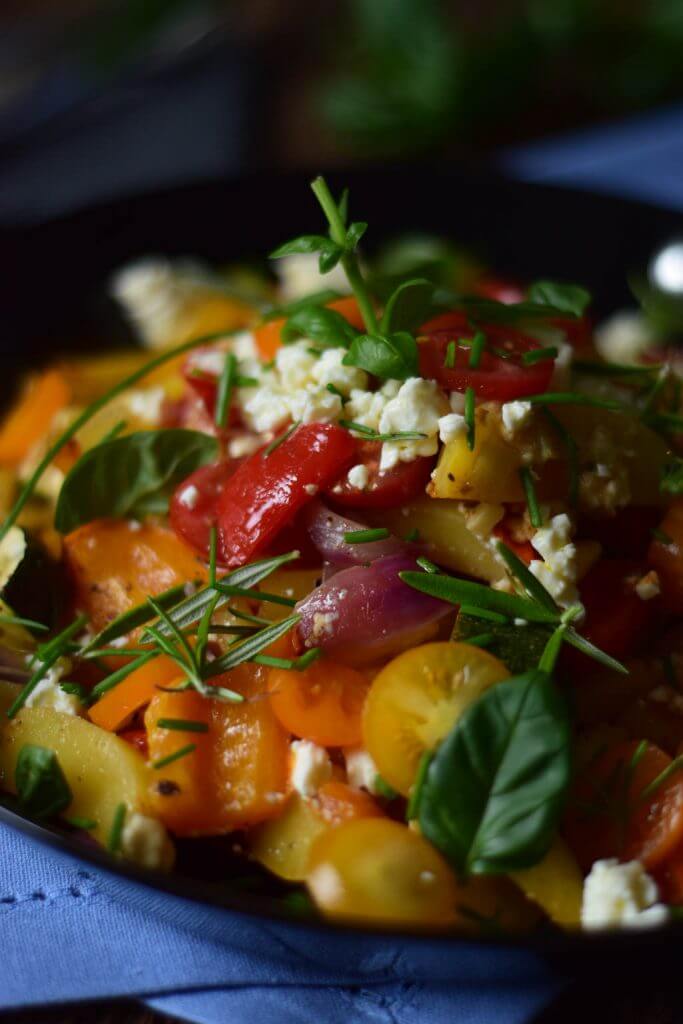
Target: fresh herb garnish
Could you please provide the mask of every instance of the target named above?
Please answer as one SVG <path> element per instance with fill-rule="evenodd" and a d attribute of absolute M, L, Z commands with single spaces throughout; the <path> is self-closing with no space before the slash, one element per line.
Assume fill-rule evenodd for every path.
<path fill-rule="evenodd" d="M 494 684 L 462 714 L 431 760 L 419 789 L 418 818 L 422 834 L 439 848 L 462 874 L 499 874 L 531 867 L 543 858 L 553 840 L 570 780 L 570 725 L 566 708 L 548 673 L 537 670 Z"/>
<path fill-rule="evenodd" d="M 196 744 L 190 743 L 161 758 L 151 762 L 152 768 L 156 770 L 162 769 L 180 759 L 185 757 L 197 750 Z"/>
<path fill-rule="evenodd" d="M 111 854 L 115 854 L 119 853 L 121 847 L 122 837 L 127 808 L 125 803 L 119 803 L 115 809 L 107 842 L 107 849 Z"/>
<path fill-rule="evenodd" d="M 73 637 L 78 634 L 87 622 L 87 615 L 82 614 L 73 622 L 46 644 L 41 647 L 34 657 L 39 663 L 31 676 L 6 712 L 7 717 L 12 719 L 24 705 L 31 694 L 50 669 L 64 653 Z"/>
<path fill-rule="evenodd" d="M 14 615 L 6 614 L 0 614 L 0 625 L 16 625 L 21 626 L 36 632 L 49 632 L 49 627 L 33 620 Z"/>
<path fill-rule="evenodd" d="M 552 307 L 554 312 L 558 310 L 573 317 L 582 317 L 591 299 L 590 293 L 584 288 L 575 284 L 561 283 L 544 280 L 539 280 L 531 284 L 528 293 L 528 297 L 531 302 Z"/>
<path fill-rule="evenodd" d="M 530 524 L 536 528 L 542 527 L 543 521 L 536 494 L 532 471 L 529 466 L 522 466 L 519 471 L 519 474 L 525 494 Z"/>
<path fill-rule="evenodd" d="M 161 718 L 156 721 L 156 727 L 167 730 L 176 731 L 202 733 L 207 733 L 209 728 L 207 723 L 198 721 L 182 719 L 168 718 Z"/>
<path fill-rule="evenodd" d="M 218 383 L 215 407 L 215 424 L 220 429 L 225 429 L 230 408 L 233 389 L 236 385 L 237 369 L 237 361 L 234 353 L 227 353 Z"/>
<path fill-rule="evenodd" d="M 652 536 L 661 543 L 667 546 L 671 545 L 673 542 L 672 538 L 660 528 L 655 527 L 650 530 Z"/>
<path fill-rule="evenodd" d="M 352 531 L 344 533 L 344 541 L 348 544 L 364 544 L 384 540 L 390 537 L 390 533 L 388 529 L 383 527 Z"/>
<path fill-rule="evenodd" d="M 481 332 L 477 332 L 472 339 L 470 346 L 470 351 L 468 364 L 470 369 L 478 369 L 480 365 L 481 359 L 486 343 L 486 336 Z"/>
<path fill-rule="evenodd" d="M 465 398 L 464 419 L 465 417 L 467 444 L 469 450 L 473 450 L 475 446 L 475 394 L 472 387 L 467 387 L 465 394 Z"/>
<path fill-rule="evenodd" d="M 534 349 L 523 353 L 521 357 L 521 361 L 523 365 L 528 366 L 534 365 L 539 362 L 557 358 L 559 349 L 555 346 L 549 346 L 544 348 Z"/>
<path fill-rule="evenodd" d="M 289 438 L 300 424 L 299 421 L 294 421 L 283 433 L 277 437 L 263 450 L 262 455 L 263 458 L 267 458 L 283 443 Z"/>
<path fill-rule="evenodd" d="M 252 660 L 256 663 L 261 665 L 295 671 L 303 671 L 322 656 L 322 648 L 312 648 L 295 659 L 289 659 L 260 654 L 255 655 Z"/>
<path fill-rule="evenodd" d="M 580 470 L 578 446 L 575 440 L 555 414 L 548 407 L 543 407 L 541 411 L 543 415 L 555 430 L 565 448 L 569 475 L 569 503 L 574 506 L 578 501 L 580 478 Z"/>
<path fill-rule="evenodd" d="M 422 556 L 416 559 L 416 563 L 426 572 L 431 573 L 437 573 L 440 571 L 438 566 L 426 557 Z"/>
<path fill-rule="evenodd" d="M 444 359 L 444 368 L 450 369 L 454 368 L 455 364 L 457 345 L 456 340 L 452 340 L 447 343 L 445 358 Z"/>
<path fill-rule="evenodd" d="M 92 690 L 92 697 L 96 699 L 115 687 L 132 673 L 158 656 L 160 652 L 156 650 L 151 650 L 126 664 L 103 679 L 94 686 Z"/>
<path fill-rule="evenodd" d="M 683 493 L 683 459 L 678 456 L 672 456 L 662 467 L 660 482 L 660 491 L 668 494 L 679 495 Z"/>
<path fill-rule="evenodd" d="M 206 665 L 203 677 L 207 678 L 224 673 L 247 661 L 252 661 L 266 648 L 297 625 L 301 618 L 297 613 L 288 617 L 281 621 L 264 628 L 252 636 L 229 648 L 227 652 Z"/>
<path fill-rule="evenodd" d="M 339 425 L 352 432 L 359 434 L 363 439 L 368 440 L 384 442 L 395 442 L 407 440 L 420 440 L 428 437 L 425 433 L 414 431 L 401 431 L 389 433 L 380 433 L 371 428 L 356 422 L 343 419 L 339 419 Z"/>
<path fill-rule="evenodd" d="M 300 309 L 287 320 L 281 331 L 282 343 L 288 344 L 301 338 L 307 338 L 323 348 L 349 347 L 359 333 L 339 312 L 322 306 L 313 305 Z"/>
<path fill-rule="evenodd" d="M 600 398 L 579 392 L 546 392 L 525 397 L 524 401 L 536 405 L 571 405 L 592 407 L 605 409 L 609 411 L 619 411 L 623 409 L 623 403 L 615 400 Z"/>
<path fill-rule="evenodd" d="M 72 800 L 72 793 L 58 760 L 55 751 L 38 745 L 26 744 L 20 748 L 17 758 L 15 770 L 15 787 L 22 810 L 32 817 L 39 818 L 53 817 L 67 808 Z"/>
<path fill-rule="evenodd" d="M 218 452 L 218 441 L 203 432 L 181 429 L 164 429 L 133 433 L 105 444 L 100 444 L 85 452 L 67 475 L 60 491 L 55 514 L 55 528 L 64 534 L 98 518 L 142 518 L 148 514 L 162 514 L 166 512 L 171 492 L 196 469 L 214 460 Z"/>
<path fill-rule="evenodd" d="M 73 828 L 85 831 L 90 831 L 98 826 L 97 820 L 90 818 L 75 816 L 70 817 L 65 817 L 64 821 Z"/>
<path fill-rule="evenodd" d="M 414 782 L 411 788 L 406 809 L 406 820 L 410 821 L 418 817 L 421 792 L 430 765 L 433 758 L 433 751 L 427 749 L 421 756 L 418 765 Z"/>

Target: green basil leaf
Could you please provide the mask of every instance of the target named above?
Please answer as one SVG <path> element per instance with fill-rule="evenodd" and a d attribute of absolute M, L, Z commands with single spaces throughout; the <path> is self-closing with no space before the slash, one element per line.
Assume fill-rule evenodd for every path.
<path fill-rule="evenodd" d="M 294 254 L 302 254 L 323 253 L 328 254 L 337 253 L 341 256 L 344 250 L 326 235 L 309 234 L 297 237 L 283 244 L 270 253 L 270 259 L 277 259 Z"/>
<path fill-rule="evenodd" d="M 663 465 L 660 482 L 660 491 L 670 494 L 679 495 L 683 492 L 683 460 L 679 457 L 675 457 Z"/>
<path fill-rule="evenodd" d="M 528 622 L 523 626 L 508 622 L 502 623 L 494 622 L 460 611 L 453 628 L 452 639 L 459 642 L 466 642 L 484 633 L 489 634 L 491 639 L 486 644 L 486 650 L 501 660 L 512 674 L 527 672 L 537 666 L 545 648 L 550 634 L 547 626 Z"/>
<path fill-rule="evenodd" d="M 393 331 L 413 331 L 423 324 L 433 310 L 434 284 L 425 278 L 416 278 L 399 284 L 387 300 L 381 322 L 380 329 L 383 334 L 388 334 Z"/>
<path fill-rule="evenodd" d="M 307 338 L 324 347 L 348 347 L 358 335 L 358 331 L 339 313 L 323 306 L 306 306 L 289 317 L 281 332 L 281 338 L 284 344 L 288 344 L 301 338 Z"/>
<path fill-rule="evenodd" d="M 55 516 L 55 527 L 62 533 L 67 533 L 83 524 L 102 517 L 125 518 L 166 512 L 171 492 L 196 469 L 216 459 L 219 451 L 217 440 L 201 432 L 181 429 L 162 430 L 137 432 L 94 447 L 81 457 L 65 478 L 59 495 Z"/>
<path fill-rule="evenodd" d="M 577 317 L 581 317 L 584 313 L 591 300 L 591 295 L 586 289 L 576 284 L 562 283 L 544 280 L 539 280 L 531 284 L 528 293 L 528 297 L 531 302 L 552 307 L 556 310 L 561 310 L 563 314 Z"/>
<path fill-rule="evenodd" d="M 343 254 L 343 251 L 339 246 L 333 250 L 328 251 L 324 251 L 319 254 L 318 265 L 320 274 L 323 275 L 331 271 L 339 262 Z"/>
<path fill-rule="evenodd" d="M 345 249 L 349 252 L 354 252 L 360 240 L 365 233 L 368 227 L 367 222 L 353 222 L 348 229 L 345 240 Z"/>
<path fill-rule="evenodd" d="M 343 360 L 343 364 L 357 366 L 382 379 L 404 380 L 417 374 L 417 348 L 415 340 L 406 332 L 397 332 L 389 336 L 377 335 L 360 335 L 355 338 L 347 354 Z"/>
<path fill-rule="evenodd" d="M 571 775 L 570 726 L 566 707 L 549 674 L 535 670 L 494 685 L 464 712 L 431 760 L 421 791 L 417 818 L 423 835 L 442 851 L 461 873 L 499 874 L 531 867 L 542 859 L 553 840 Z"/>
<path fill-rule="evenodd" d="M 25 744 L 18 752 L 15 770 L 15 785 L 19 801 L 23 810 L 32 817 L 41 818 L 51 817 L 58 814 L 67 808 L 72 800 L 72 793 L 54 751 L 44 747 L 32 744 Z"/>

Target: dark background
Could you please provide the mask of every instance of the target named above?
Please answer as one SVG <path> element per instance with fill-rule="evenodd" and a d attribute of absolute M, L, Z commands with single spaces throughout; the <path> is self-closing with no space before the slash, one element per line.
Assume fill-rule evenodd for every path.
<path fill-rule="evenodd" d="M 409 158 L 435 162 L 484 159 L 504 146 L 611 120 L 683 98 L 683 2 L 674 0 L 247 0 L 4 0 L 0 8 L 0 220 L 33 219 L 122 192 L 225 174 L 248 167 L 320 167 Z"/>

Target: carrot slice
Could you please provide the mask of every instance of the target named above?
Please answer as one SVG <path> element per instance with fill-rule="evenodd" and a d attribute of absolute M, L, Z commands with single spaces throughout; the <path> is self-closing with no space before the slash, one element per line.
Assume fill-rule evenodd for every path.
<path fill-rule="evenodd" d="M 171 685 L 179 676 L 179 666 L 171 659 L 165 656 L 161 656 L 141 666 L 115 687 L 107 692 L 90 708 L 88 713 L 91 720 L 98 726 L 109 731 L 118 731 L 135 712 L 149 703 L 158 691 L 157 687 Z"/>
<path fill-rule="evenodd" d="M 57 370 L 50 370 L 45 372 L 32 382 L 11 411 L 0 429 L 0 465 L 15 466 L 24 459 L 36 442 L 46 435 L 56 414 L 70 402 L 70 390 L 64 375 Z"/>

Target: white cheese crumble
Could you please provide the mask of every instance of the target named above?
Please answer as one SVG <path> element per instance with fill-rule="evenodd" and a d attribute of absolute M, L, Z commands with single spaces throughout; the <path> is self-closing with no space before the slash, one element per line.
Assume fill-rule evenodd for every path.
<path fill-rule="evenodd" d="M 190 484 L 181 492 L 178 498 L 178 502 L 185 507 L 191 510 L 195 508 L 199 497 L 199 490 L 195 485 Z"/>
<path fill-rule="evenodd" d="M 342 393 L 345 397 L 349 397 L 353 390 L 363 390 L 367 388 L 368 377 L 365 371 L 355 366 L 345 366 L 342 361 L 346 354 L 345 350 L 341 348 L 331 348 L 323 351 L 316 361 L 312 371 L 312 379 L 321 387 L 327 388 L 330 384 Z"/>
<path fill-rule="evenodd" d="M 161 821 L 136 812 L 126 816 L 121 836 L 121 851 L 123 856 L 146 868 L 159 870 L 171 867 L 173 859 L 173 846 Z"/>
<path fill-rule="evenodd" d="M 425 434 L 424 439 L 383 442 L 379 471 L 391 469 L 402 461 L 407 462 L 421 456 L 431 456 L 438 450 L 439 419 L 448 413 L 448 403 L 444 394 L 435 381 L 416 377 L 405 381 L 394 398 L 387 402 L 379 420 L 379 430 L 383 435 L 406 431 Z"/>
<path fill-rule="evenodd" d="M 581 918 L 583 929 L 592 930 L 614 927 L 648 927 L 657 926 L 667 921 L 670 915 L 668 907 L 657 902 L 659 894 L 656 883 L 645 871 L 642 864 L 636 860 L 621 864 L 615 858 L 596 861 L 584 883 Z"/>
<path fill-rule="evenodd" d="M 573 531 L 572 521 L 565 512 L 553 517 L 548 525 L 537 530 L 531 538 L 531 544 L 541 556 L 542 560 L 532 560 L 528 568 L 563 608 L 578 603 L 579 597 L 577 586 L 577 549 L 571 538 Z"/>
<path fill-rule="evenodd" d="M 618 448 L 616 441 L 604 427 L 598 426 L 591 436 L 587 456 L 592 460 L 593 468 L 581 472 L 579 483 L 579 492 L 582 503 L 591 508 L 612 512 L 629 504 L 631 500 L 631 491 L 629 467 L 624 457 L 626 453 Z"/>
<path fill-rule="evenodd" d="M 361 463 L 353 466 L 348 472 L 347 477 L 348 483 L 354 487 L 363 490 L 367 488 L 369 481 L 369 472 L 367 466 Z"/>
<path fill-rule="evenodd" d="M 238 459 L 252 454 L 257 451 L 262 444 L 261 438 L 252 434 L 242 434 L 230 439 L 228 443 L 228 453 L 230 458 Z"/>
<path fill-rule="evenodd" d="M 0 591 L 8 582 L 25 556 L 27 544 L 23 530 L 17 526 L 12 526 L 8 531 L 0 543 Z"/>
<path fill-rule="evenodd" d="M 68 659 L 61 658 L 49 669 L 41 680 L 25 700 L 25 707 L 31 707 L 50 708 L 55 711 L 65 714 L 75 716 L 80 713 L 82 705 L 77 695 L 65 692 L 60 685 L 60 680 L 70 671 L 71 665 Z"/>
<path fill-rule="evenodd" d="M 373 794 L 377 793 L 376 783 L 378 775 L 377 768 L 370 754 L 362 747 L 344 749 L 344 755 L 348 781 L 350 785 L 357 788 L 364 789 Z"/>
<path fill-rule="evenodd" d="M 465 417 L 458 413 L 450 413 L 439 418 L 438 423 L 439 433 L 439 437 L 442 443 L 447 444 L 460 438 L 465 435 L 467 428 Z"/>
<path fill-rule="evenodd" d="M 159 348 L 169 343 L 178 322 L 191 300 L 209 290 L 209 280 L 207 272 L 200 266 L 190 261 L 172 262 L 164 258 L 148 257 L 125 266 L 114 275 L 111 284 L 111 294 L 124 308 L 146 347 Z"/>
<path fill-rule="evenodd" d="M 636 582 L 635 587 L 635 591 L 639 598 L 644 601 L 650 600 L 656 597 L 660 594 L 660 586 L 658 574 L 655 570 L 651 570 Z"/>
<path fill-rule="evenodd" d="M 131 415 L 145 422 L 152 424 L 157 424 L 161 421 L 162 408 L 165 398 L 165 390 L 161 387 L 153 387 L 151 388 L 131 390 L 126 395 L 126 403 Z"/>
<path fill-rule="evenodd" d="M 516 400 L 502 404 L 501 410 L 503 429 L 503 433 L 507 440 L 512 440 L 518 431 L 528 423 L 533 411 L 532 406 L 529 402 L 520 401 Z"/>
<path fill-rule="evenodd" d="M 280 290 L 284 301 L 295 301 L 325 289 L 329 289 L 341 292 L 348 292 L 349 286 L 343 267 L 339 264 L 325 275 L 320 275 L 317 254 L 291 254 L 276 261 L 274 266 L 280 282 Z"/>
<path fill-rule="evenodd" d="M 646 318 L 641 312 L 633 310 L 622 310 L 617 312 L 595 330 L 595 346 L 604 360 L 621 363 L 637 363 L 645 352 L 655 345 L 656 338 Z"/>
<path fill-rule="evenodd" d="M 296 740 L 291 743 L 290 750 L 292 756 L 290 774 L 290 779 L 293 789 L 303 797 L 313 797 L 321 786 L 332 778 L 332 764 L 326 749 L 308 740 Z"/>

